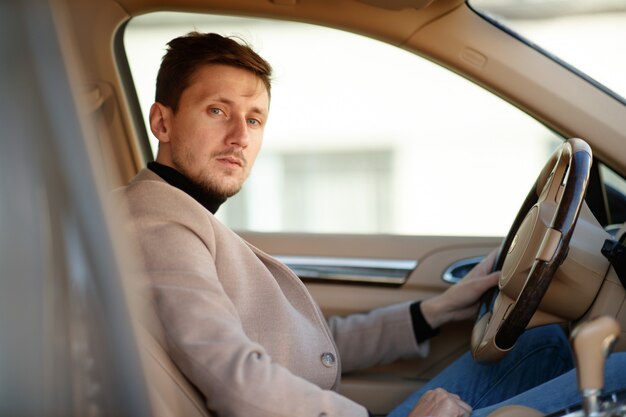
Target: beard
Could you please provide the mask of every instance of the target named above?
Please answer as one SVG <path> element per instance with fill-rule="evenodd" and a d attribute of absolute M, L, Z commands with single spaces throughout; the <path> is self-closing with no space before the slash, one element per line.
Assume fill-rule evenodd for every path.
<path fill-rule="evenodd" d="M 172 152 L 172 160 L 176 169 L 198 187 L 205 193 L 217 199 L 224 200 L 237 194 L 241 189 L 249 174 L 248 163 L 241 150 L 230 149 L 223 151 L 215 152 L 210 155 L 206 164 L 209 164 L 217 158 L 231 156 L 238 158 L 242 163 L 242 167 L 238 169 L 221 168 L 211 172 L 207 169 L 196 172 L 192 172 L 186 167 L 200 166 L 196 161 L 197 155 L 193 154 L 190 150 L 186 150 L 182 155 L 176 152 Z"/>

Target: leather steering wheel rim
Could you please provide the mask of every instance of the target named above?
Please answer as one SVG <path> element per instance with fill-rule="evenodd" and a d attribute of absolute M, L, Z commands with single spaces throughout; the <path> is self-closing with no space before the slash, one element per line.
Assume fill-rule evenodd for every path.
<path fill-rule="evenodd" d="M 508 283 L 503 275 L 497 287 L 483 296 L 472 334 L 471 349 L 474 360 L 481 362 L 492 362 L 500 359 L 512 348 L 519 337 L 525 330 L 540 304 L 556 271 L 566 258 L 569 245 L 584 198 L 588 182 L 592 160 L 592 153 L 588 144 L 581 139 L 569 139 L 556 150 L 544 167 L 521 207 L 508 233 L 499 250 L 494 266 L 494 270 L 502 270 L 508 256 L 518 259 L 508 264 L 519 263 L 522 256 L 533 256 L 532 264 L 523 284 L 517 284 L 521 290 L 514 301 L 502 294 L 503 289 Z M 539 239 L 525 239 L 531 229 L 535 232 L 535 225 L 531 223 L 536 219 L 541 203 L 555 206 L 554 213 L 548 226 L 544 231 L 540 230 Z"/>

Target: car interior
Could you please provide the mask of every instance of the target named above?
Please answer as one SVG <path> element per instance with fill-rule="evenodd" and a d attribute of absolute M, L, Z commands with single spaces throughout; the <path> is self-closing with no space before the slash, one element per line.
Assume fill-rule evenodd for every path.
<path fill-rule="evenodd" d="M 525 329 L 558 322 L 572 335 L 583 388 L 602 388 L 602 366 L 609 343 L 614 351 L 626 351 L 626 277 L 617 265 L 626 229 L 626 91 L 625 68 L 611 67 L 618 84 L 608 84 L 516 31 L 516 23 L 549 39 L 558 39 L 567 23 L 558 13 L 602 19 L 598 27 L 626 27 L 626 6 L 621 2 L 556 1 L 556 10 L 532 1 L 475 0 L 28 0 L 0 5 L 3 62 L 0 85 L 7 94 L 0 107 L 4 152 L 0 159 L 0 243 L 3 274 L 0 285 L 0 330 L 7 336 L 0 344 L 0 415 L 48 415 L 211 416 L 203 398 L 169 358 L 159 321 L 129 273 L 137 266 L 132 246 L 116 226 L 121 210 L 108 199 L 111 191 L 127 183 L 155 156 L 156 144 L 145 124 L 160 58 L 169 39 L 196 29 L 243 37 L 268 55 L 276 70 L 271 126 L 266 133 L 266 159 L 259 159 L 248 186 L 218 215 L 248 242 L 283 261 L 301 278 L 327 317 L 368 311 L 377 307 L 430 297 L 455 284 L 488 253 L 499 247 L 498 265 L 504 271 L 497 290 L 485 297 L 476 321 L 447 324 L 431 342 L 429 357 L 395 362 L 345 374 L 339 391 L 381 417 L 467 350 L 483 363 L 501 359 Z M 621 51 L 626 32 L 623 28 L 591 47 L 616 58 L 596 65 L 626 64 Z M 538 416 L 536 410 L 514 408 L 498 411 L 502 415 Z M 581 396 L 582 416 L 599 409 Z M 561 25 L 552 33 L 538 24 L 552 19 Z M 575 21 L 572 34 L 584 27 Z M 23 394 L 41 392 L 36 400 Z"/>

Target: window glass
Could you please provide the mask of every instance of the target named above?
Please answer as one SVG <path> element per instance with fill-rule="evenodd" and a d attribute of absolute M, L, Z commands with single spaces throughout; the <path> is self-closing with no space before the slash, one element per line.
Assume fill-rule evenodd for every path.
<path fill-rule="evenodd" d="M 624 222 L 626 222 L 626 180 L 615 172 L 603 164 L 599 164 L 599 169 L 601 178 L 604 185 L 605 199 L 608 209 L 609 219 L 609 223 L 621 227 Z"/>
<path fill-rule="evenodd" d="M 626 40 L 626 2 L 622 0 L 556 0 L 539 2 L 534 0 L 469 0 L 472 6 L 526 37 L 546 50 L 564 60 L 607 87 L 624 99 L 626 95 L 626 55 L 623 51 Z"/>
<path fill-rule="evenodd" d="M 125 33 L 125 46 L 144 116 L 153 100 L 156 74 L 166 41 L 193 30 L 210 31 L 243 37 L 274 67 L 271 112 L 265 133 L 264 145 L 252 174 L 241 192 L 219 209 L 218 217 L 235 229 L 271 232 L 352 233 L 378 233 L 424 235 L 504 235 L 541 168 L 560 141 L 559 137 L 521 111 L 481 88 L 451 72 L 402 49 L 351 33 L 299 23 L 205 15 L 153 13 L 132 20 Z"/>
<path fill-rule="evenodd" d="M 600 166 L 600 170 L 603 180 L 604 184 L 614 189 L 618 192 L 624 196 L 626 196 L 626 180 L 622 177 L 609 168 L 602 164 Z"/>

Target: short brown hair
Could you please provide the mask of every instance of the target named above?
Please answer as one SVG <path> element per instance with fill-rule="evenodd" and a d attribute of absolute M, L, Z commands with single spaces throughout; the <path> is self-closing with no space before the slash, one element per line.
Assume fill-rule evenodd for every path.
<path fill-rule="evenodd" d="M 183 92 L 190 84 L 191 78 L 197 69 L 204 65 L 219 64 L 233 66 L 247 70 L 255 74 L 264 84 L 270 95 L 272 67 L 242 40 L 237 41 L 231 37 L 226 37 L 213 33 L 190 32 L 186 35 L 171 40 L 168 44 L 167 52 L 164 56 L 157 76 L 156 87 L 156 101 L 177 111 L 180 98 Z"/>

